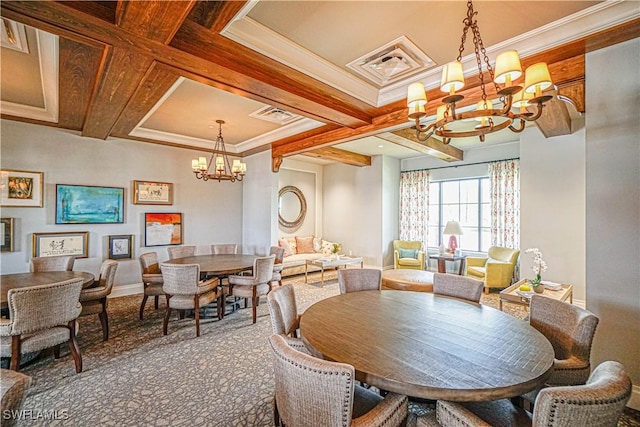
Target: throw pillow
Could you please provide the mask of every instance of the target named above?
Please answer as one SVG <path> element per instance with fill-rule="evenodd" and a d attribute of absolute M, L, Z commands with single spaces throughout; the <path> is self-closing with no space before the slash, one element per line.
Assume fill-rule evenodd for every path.
<path fill-rule="evenodd" d="M 313 242 L 313 246 L 314 252 L 319 253 L 322 251 L 322 241 L 321 237 L 314 237 Z"/>
<path fill-rule="evenodd" d="M 287 243 L 288 242 L 292 252 L 292 254 L 297 254 L 297 245 L 295 237 L 290 237 L 288 238 L 287 239 Z"/>
<path fill-rule="evenodd" d="M 321 245 L 321 251 L 323 255 L 329 255 L 332 253 L 333 243 L 325 240 L 322 240 Z"/>
<path fill-rule="evenodd" d="M 285 239 L 279 239 L 278 242 L 278 246 L 282 248 L 284 248 L 284 257 L 290 256 L 293 255 L 292 250 L 287 240 Z"/>
<path fill-rule="evenodd" d="M 297 253 L 301 254 L 304 253 L 314 253 L 313 240 L 313 236 L 303 237 L 296 237 Z"/>
<path fill-rule="evenodd" d="M 415 250 L 398 248 L 399 259 L 400 258 L 410 258 L 417 259 L 418 255 L 418 250 Z"/>

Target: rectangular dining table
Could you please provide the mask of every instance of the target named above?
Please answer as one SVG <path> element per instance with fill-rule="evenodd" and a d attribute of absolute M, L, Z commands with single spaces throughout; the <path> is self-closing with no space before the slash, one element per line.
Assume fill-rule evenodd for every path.
<path fill-rule="evenodd" d="M 301 316 L 300 327 L 302 340 L 330 360 L 346 363 L 355 367 L 357 379 L 381 389 L 420 398 L 459 401 L 483 401 L 519 396 L 542 386 L 551 373 L 554 360 L 554 351 L 549 341 L 528 323 L 488 306 L 421 292 L 383 290 L 354 292 L 327 298 L 312 305 Z"/>

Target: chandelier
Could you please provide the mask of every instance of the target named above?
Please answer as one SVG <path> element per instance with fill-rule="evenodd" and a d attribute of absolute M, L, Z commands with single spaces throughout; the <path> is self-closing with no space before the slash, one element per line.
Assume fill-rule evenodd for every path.
<path fill-rule="evenodd" d="M 207 180 L 228 181 L 234 182 L 237 181 L 242 181 L 246 171 L 246 163 L 242 162 L 238 159 L 234 159 L 231 165 L 226 150 L 221 128 L 225 121 L 221 120 L 215 120 L 219 125 L 219 133 L 217 137 L 212 155 L 208 163 L 205 157 L 201 157 L 192 160 L 192 167 L 197 179 Z M 214 173 L 208 172 L 214 164 Z"/>
<path fill-rule="evenodd" d="M 546 63 L 542 62 L 531 65 L 525 71 L 524 87 L 511 84 L 522 75 L 522 69 L 517 51 L 512 50 L 501 53 L 497 56 L 495 70 L 490 65 L 475 16 L 477 15 L 473 8 L 472 0 L 467 0 L 467 17 L 463 20 L 464 26 L 457 60 L 443 66 L 440 90 L 449 94 L 442 99 L 443 104 L 436 109 L 436 121 L 430 125 L 421 125 L 420 121 L 426 114 L 427 96 L 422 82 L 411 83 L 408 88 L 407 105 L 409 109 L 409 119 L 415 120 L 416 136 L 421 141 L 425 141 L 434 135 L 441 137 L 444 144 L 448 144 L 452 138 L 478 136 L 481 142 L 485 140 L 485 135 L 507 128 L 516 133 L 523 132 L 526 122 L 535 121 L 541 116 L 544 103 L 553 98 L 541 92 L 552 85 L 549 71 Z M 456 112 L 456 104 L 465 98 L 457 92 L 465 86 L 461 60 L 465 42 L 470 29 L 472 33 L 482 99 L 473 111 Z M 492 100 L 487 99 L 483 61 L 502 105 L 498 108 L 494 108 Z M 447 129 L 447 124 L 473 118 L 481 123 L 470 129 L 464 130 Z M 527 111 L 527 106 L 535 107 L 534 112 Z M 513 112 L 511 107 L 519 107 L 519 112 Z M 505 86 L 500 89 L 499 84 Z"/>

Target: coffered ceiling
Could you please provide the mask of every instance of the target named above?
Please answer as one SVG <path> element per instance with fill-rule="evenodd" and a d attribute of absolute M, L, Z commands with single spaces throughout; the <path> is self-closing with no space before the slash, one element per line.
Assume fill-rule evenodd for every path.
<path fill-rule="evenodd" d="M 456 58 L 467 4 L 461 1 L 103 1 L 25 2 L 4 1 L 0 4 L 3 20 L 1 77 L 2 117 L 80 131 L 83 136 L 102 139 L 116 137 L 210 151 L 218 131 L 216 119 L 225 120 L 222 131 L 229 152 L 242 156 L 271 148 L 276 171 L 281 158 L 298 154 L 363 166 L 377 153 L 403 158 L 427 154 L 450 160 L 459 160 L 467 150 L 481 143 L 475 138 L 455 139 L 448 147 L 436 140 L 419 143 L 412 137 L 405 104 L 407 84 L 422 80 L 427 88 L 431 115 L 443 94 L 437 88 L 442 65 Z M 550 132 L 560 132 L 556 117 L 584 112 L 584 52 L 640 36 L 640 10 L 636 1 L 476 1 L 474 6 L 488 56 L 494 61 L 499 50 L 518 49 L 525 66 L 543 59 L 548 62 L 559 94 L 571 102 L 569 108 L 561 101 L 547 109 L 551 119 Z M 463 60 L 468 82 L 465 92 L 469 105 L 477 102 L 479 82 L 471 42 L 467 42 Z M 517 139 L 509 131 L 497 133 L 482 144 L 494 144 Z"/>

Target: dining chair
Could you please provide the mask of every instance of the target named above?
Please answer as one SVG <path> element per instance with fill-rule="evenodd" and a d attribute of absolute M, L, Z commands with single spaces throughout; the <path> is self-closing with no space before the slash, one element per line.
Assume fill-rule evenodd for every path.
<path fill-rule="evenodd" d="M 293 284 L 287 284 L 274 289 L 267 294 L 267 301 L 270 314 L 273 332 L 275 334 L 282 334 L 293 337 L 297 337 L 297 331 L 299 327 L 300 315 L 298 314 L 294 288 Z"/>
<path fill-rule="evenodd" d="M 237 244 L 212 244 L 211 247 L 212 254 L 236 254 L 237 252 Z"/>
<path fill-rule="evenodd" d="M 615 427 L 631 395 L 632 385 L 629 375 L 625 371 L 623 365 L 615 361 L 605 361 L 596 367 L 584 385 L 550 387 L 542 389 L 536 399 L 533 413 L 528 412 L 512 403 L 509 399 L 481 402 L 452 402 L 441 400 L 437 402 L 435 414 L 418 421 L 418 425 L 457 427 L 455 426 L 521 426 L 550 427 L 556 426 L 571 427 Z"/>
<path fill-rule="evenodd" d="M 434 273 L 433 278 L 433 293 L 436 295 L 446 296 L 469 301 L 479 303 L 481 298 L 484 286 L 484 282 L 468 277 L 444 273 Z"/>
<path fill-rule="evenodd" d="M 270 255 L 275 255 L 274 267 L 273 272 L 272 282 L 278 282 L 278 286 L 282 286 L 282 272 L 284 265 L 283 263 L 284 259 L 284 255 L 285 249 L 281 247 L 277 246 L 270 246 Z"/>
<path fill-rule="evenodd" d="M 586 382 L 590 373 L 590 358 L 592 345 L 599 319 L 596 315 L 587 310 L 566 302 L 534 294 L 531 298 L 529 320 L 530 325 L 539 331 L 551 342 L 555 352 L 553 371 L 544 384 L 553 386 L 574 385 L 580 385 Z M 527 401 L 535 402 L 537 390 L 521 396 Z"/>
<path fill-rule="evenodd" d="M 111 293 L 115 279 L 116 271 L 118 267 L 118 262 L 113 260 L 105 260 L 102 264 L 100 271 L 99 278 L 93 286 L 83 289 L 80 294 L 80 302 L 82 306 L 81 317 L 87 315 L 98 314 L 102 329 L 103 335 L 103 341 L 107 341 L 109 336 L 109 329 L 107 307 L 107 298 Z"/>
<path fill-rule="evenodd" d="M 229 296 L 233 296 L 245 298 L 245 308 L 247 308 L 247 301 L 250 297 L 252 301 L 252 323 L 256 324 L 257 314 L 257 308 L 260 296 L 265 295 L 270 291 L 270 284 L 273 274 L 273 268 L 275 259 L 275 255 L 261 257 L 255 257 L 252 275 L 232 275 L 228 276 L 229 288 Z"/>
<path fill-rule="evenodd" d="M 170 260 L 176 259 L 183 258 L 195 255 L 196 247 L 194 244 L 189 246 L 175 246 L 167 248 L 169 259 Z"/>
<path fill-rule="evenodd" d="M 215 300 L 218 300 L 218 319 L 222 319 L 221 312 L 221 298 L 222 292 L 218 285 L 218 280 L 215 278 L 204 281 L 200 281 L 200 268 L 198 264 L 188 264 L 180 265 L 161 263 L 160 266 L 164 280 L 163 289 L 167 296 L 167 306 L 163 323 L 163 334 L 167 336 L 168 330 L 168 322 L 173 309 L 178 310 L 182 319 L 185 310 L 194 310 L 194 314 L 196 327 L 196 336 L 200 337 L 200 308 L 210 303 Z"/>
<path fill-rule="evenodd" d="M 0 412 L 2 415 L 2 426 L 6 427 L 16 425 L 19 413 L 31 382 L 31 377 L 22 373 L 2 368 L 0 371 L 0 389 L 1 397 Z"/>
<path fill-rule="evenodd" d="M 355 269 L 346 269 L 338 270 L 337 274 L 340 291 L 341 294 L 345 294 L 350 292 L 354 292 L 368 290 L 381 290 L 381 279 L 382 275 L 381 270 L 377 269 L 353 268 Z"/>
<path fill-rule="evenodd" d="M 355 369 L 351 365 L 319 359 L 289 346 L 287 337 L 280 335 L 272 335 L 269 340 L 273 356 L 275 386 L 274 419 L 276 426 L 283 425 L 288 427 L 325 426 L 384 426 L 388 427 L 404 425 L 408 412 L 408 400 L 406 396 L 390 392 L 384 397 L 355 383 Z"/>
<path fill-rule="evenodd" d="M 75 260 L 75 256 L 53 256 L 49 257 L 33 257 L 30 261 L 31 271 L 34 272 L 63 271 L 72 271 L 74 264 Z"/>
<path fill-rule="evenodd" d="M 156 252 L 148 252 L 140 255 L 139 260 L 141 268 L 141 274 L 143 286 L 143 298 L 140 306 L 139 315 L 139 319 L 142 320 L 144 310 L 148 297 L 154 297 L 154 308 L 157 310 L 159 306 L 159 297 L 163 295 L 167 297 L 163 289 L 163 277 L 159 265 Z"/>
<path fill-rule="evenodd" d="M 83 281 L 81 277 L 51 284 L 12 289 L 8 290 L 9 319 L 0 319 L 0 356 L 11 358 L 10 369 L 18 371 L 20 367 L 21 355 L 34 352 L 53 347 L 55 358 L 59 357 L 60 344 L 67 342 L 75 364 L 76 373 L 82 372 L 82 358 L 76 338 L 76 320 L 80 314 L 82 309 L 79 299 Z"/>

